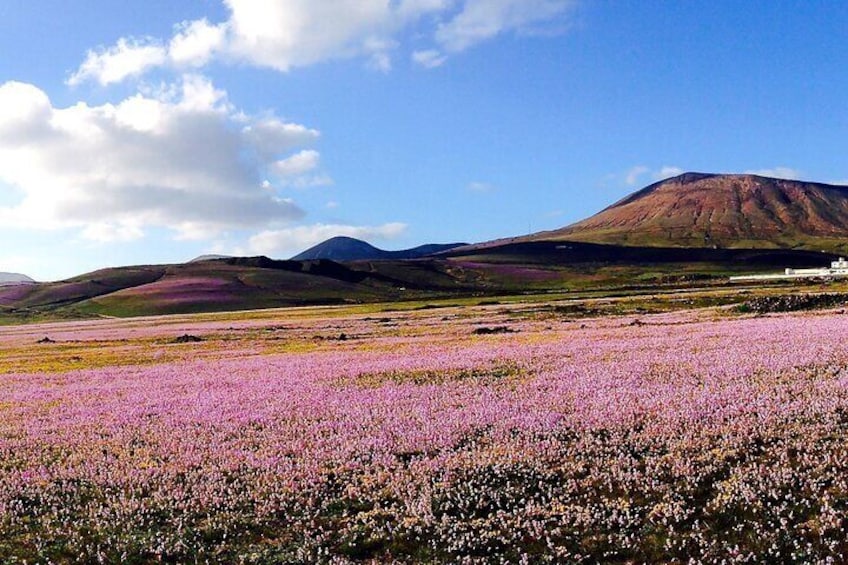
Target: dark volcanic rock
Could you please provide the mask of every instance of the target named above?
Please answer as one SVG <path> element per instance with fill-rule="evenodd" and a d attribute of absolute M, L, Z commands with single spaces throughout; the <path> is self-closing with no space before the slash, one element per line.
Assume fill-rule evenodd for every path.
<path fill-rule="evenodd" d="M 326 259 L 337 261 L 386 260 L 399 260 L 420 258 L 452 249 L 464 245 L 459 243 L 449 244 L 427 244 L 415 248 L 397 251 L 388 251 L 377 248 L 364 241 L 349 237 L 339 236 L 327 240 L 295 256 L 292 260 L 300 261 Z"/>
<path fill-rule="evenodd" d="M 844 306 L 848 303 L 848 294 L 840 293 L 827 293 L 823 294 L 799 294 L 759 297 L 745 302 L 736 306 L 735 310 L 739 312 L 750 312 L 759 314 L 833 308 Z"/>
<path fill-rule="evenodd" d="M 193 343 L 200 342 L 204 341 L 203 338 L 193 335 L 188 334 L 184 334 L 172 340 L 172 343 Z"/>

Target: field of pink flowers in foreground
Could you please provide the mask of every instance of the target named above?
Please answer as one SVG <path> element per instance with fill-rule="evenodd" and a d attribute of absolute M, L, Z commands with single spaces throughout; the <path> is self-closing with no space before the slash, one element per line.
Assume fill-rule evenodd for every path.
<path fill-rule="evenodd" d="M 93 368 L 0 374 L 0 563 L 145 562 L 214 563 L 373 563 L 840 562 L 848 561 L 848 316 L 836 312 L 748 317 L 702 312 L 575 320 L 519 314 L 500 307 L 386 313 L 381 319 L 353 314 L 228 319 L 217 322 L 112 321 L 0 329 L 0 345 L 20 356 L 61 355 L 62 347 L 135 347 L 132 362 Z M 173 344 L 166 340 L 186 330 L 198 335 L 203 342 Z M 498 332 L 473 332 L 485 325 L 500 325 Z M 47 333 L 52 342 L 35 345 Z"/>

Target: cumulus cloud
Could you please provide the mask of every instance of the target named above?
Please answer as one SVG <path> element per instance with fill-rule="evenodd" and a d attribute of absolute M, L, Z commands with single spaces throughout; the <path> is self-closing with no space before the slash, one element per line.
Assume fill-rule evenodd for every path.
<path fill-rule="evenodd" d="M 30 228 L 78 228 L 83 237 L 99 241 L 140 239 L 148 227 L 171 228 L 181 238 L 200 239 L 228 229 L 261 229 L 285 224 L 303 217 L 303 211 L 291 200 L 262 185 L 267 177 L 274 183 L 295 182 L 303 171 L 314 177 L 317 173 L 317 152 L 294 151 L 317 140 L 319 132 L 299 124 L 287 123 L 271 116 L 250 117 L 232 107 L 225 94 L 201 76 L 186 76 L 176 87 L 160 89 L 157 93 L 139 93 L 116 104 L 93 106 L 81 102 L 66 108 L 55 108 L 45 93 L 33 85 L 18 82 L 0 84 L 0 183 L 12 187 L 21 199 L 11 206 L 0 207 L 0 224 Z M 280 163 L 288 163 L 288 170 L 277 170 Z"/>
<path fill-rule="evenodd" d="M 748 170 L 744 171 L 744 174 L 749 174 L 767 177 L 778 178 L 792 180 L 797 180 L 802 176 L 801 171 L 789 167 L 779 166 L 778 167 L 762 169 Z"/>
<path fill-rule="evenodd" d="M 360 226 L 333 224 L 319 224 L 264 231 L 252 236 L 248 242 L 248 253 L 282 257 L 292 256 L 306 249 L 333 237 L 344 236 L 371 241 L 376 240 L 392 240 L 404 234 L 407 228 L 407 224 L 394 222 L 376 226 Z"/>
<path fill-rule="evenodd" d="M 147 38 L 139 40 L 124 37 L 111 47 L 90 51 L 84 62 L 68 81 L 72 84 L 93 80 L 105 85 L 138 75 L 152 67 L 197 68 L 215 59 L 264 67 L 285 71 L 330 60 L 360 57 L 372 68 L 389 71 L 394 53 L 401 45 L 406 31 L 416 44 L 411 58 L 414 62 L 428 68 L 440 66 L 450 54 L 456 54 L 504 33 L 531 31 L 540 26 L 563 20 L 577 0 L 383 0 L 224 0 L 230 14 L 225 22 L 211 23 L 205 19 L 181 23 L 175 26 L 173 37 L 167 42 Z"/>

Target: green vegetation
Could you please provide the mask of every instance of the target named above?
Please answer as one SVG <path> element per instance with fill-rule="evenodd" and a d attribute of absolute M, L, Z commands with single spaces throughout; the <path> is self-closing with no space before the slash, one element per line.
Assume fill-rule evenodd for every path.
<path fill-rule="evenodd" d="M 245 311 L 295 306 L 362 306 L 366 311 L 403 310 L 449 305 L 473 305 L 484 301 L 511 302 L 634 296 L 647 296 L 730 289 L 731 296 L 742 287 L 728 285 L 728 277 L 735 274 L 777 271 L 776 265 L 822 265 L 827 255 L 778 250 L 736 250 L 628 248 L 566 242 L 536 242 L 460 251 L 461 255 L 402 261 L 360 261 L 343 264 L 330 261 L 275 261 L 265 258 L 239 258 L 174 265 L 130 267 L 103 270 L 60 282 L 0 289 L 0 324 L 6 325 L 57 320 Z M 692 305 L 710 306 L 735 301 L 731 297 L 714 298 L 690 298 Z M 641 308 L 652 312 L 658 308 L 653 297 Z M 786 288 L 786 283 L 774 282 L 757 288 Z"/>

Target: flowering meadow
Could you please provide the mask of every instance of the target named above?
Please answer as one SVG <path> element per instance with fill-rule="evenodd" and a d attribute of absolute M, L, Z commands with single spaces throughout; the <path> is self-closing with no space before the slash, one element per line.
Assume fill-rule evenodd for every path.
<path fill-rule="evenodd" d="M 0 328 L 0 563 L 155 562 L 190 563 L 642 563 L 847 562 L 848 548 L 848 315 L 835 311 L 752 316 L 717 310 L 575 319 L 523 305 L 490 305 L 404 311 L 282 310 L 254 315 L 121 320 Z M 186 332 L 199 338 L 188 343 L 172 339 Z"/>

